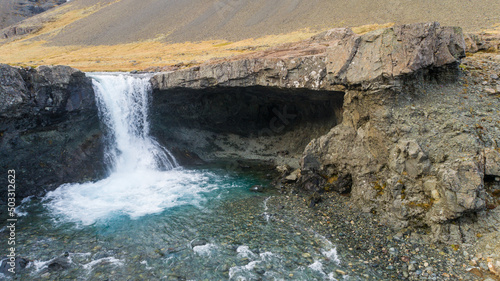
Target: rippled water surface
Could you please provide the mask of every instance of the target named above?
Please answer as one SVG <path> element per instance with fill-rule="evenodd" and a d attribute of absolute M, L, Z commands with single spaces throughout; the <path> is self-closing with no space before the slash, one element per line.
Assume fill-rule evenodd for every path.
<path fill-rule="evenodd" d="M 180 167 L 172 155 L 149 135 L 148 109 L 151 89 L 148 77 L 116 74 L 92 74 L 97 103 L 105 131 L 106 148 L 104 159 L 109 169 L 109 176 L 99 181 L 79 184 L 64 184 L 41 199 L 26 200 L 17 210 L 19 219 L 16 229 L 16 251 L 18 256 L 30 260 L 28 267 L 15 277 L 20 280 L 277 280 L 335 280 L 337 270 L 341 265 L 335 245 L 313 232 L 300 230 L 274 221 L 268 211 L 267 201 L 274 193 L 253 193 L 248 190 L 254 185 L 269 185 L 269 177 L 256 172 L 245 171 L 235 172 L 230 169 L 217 167 L 190 169 Z M 8 235 L 4 228 L 1 235 Z"/>
<path fill-rule="evenodd" d="M 262 193 L 249 192 L 249 188 L 256 184 L 266 185 L 268 181 L 263 174 L 246 172 L 229 172 L 225 169 L 212 168 L 194 170 L 166 171 L 161 184 L 148 191 L 152 203 L 148 205 L 148 197 L 141 195 L 137 201 L 128 193 L 116 200 L 129 199 L 128 203 L 117 204 L 115 209 L 104 214 L 99 205 L 78 205 L 71 201 L 88 195 L 89 190 L 77 191 L 63 188 L 61 192 L 53 193 L 41 202 L 37 200 L 26 201 L 18 211 L 22 216 L 18 225 L 18 255 L 32 261 L 22 275 L 18 276 L 21 280 L 35 280 L 39 278 L 55 280 L 265 280 L 336 280 L 335 270 L 342 267 L 334 245 L 315 233 L 297 230 L 274 222 L 267 210 L 266 201 L 272 196 L 280 196 L 272 192 Z M 110 194 L 97 192 L 91 200 L 112 200 Z M 67 206 L 54 206 L 54 202 L 67 202 Z"/>

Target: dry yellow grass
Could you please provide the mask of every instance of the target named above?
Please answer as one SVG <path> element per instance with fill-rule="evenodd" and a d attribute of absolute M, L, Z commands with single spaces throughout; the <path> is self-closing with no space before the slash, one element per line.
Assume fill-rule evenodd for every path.
<path fill-rule="evenodd" d="M 97 5 L 80 9 L 73 8 L 70 3 L 50 11 L 44 15 L 42 28 L 36 32 L 10 42 L 4 42 L 0 47 L 0 62 L 18 66 L 63 65 L 68 65 L 84 71 L 121 71 L 142 70 L 150 68 L 161 67 L 183 63 L 188 64 L 194 61 L 200 63 L 212 59 L 229 57 L 258 51 L 286 43 L 308 39 L 318 31 L 302 30 L 286 34 L 272 35 L 254 39 L 253 38 L 235 42 L 231 42 L 222 40 L 169 44 L 164 41 L 167 34 L 160 34 L 156 39 L 139 42 L 115 45 L 81 46 L 77 45 L 67 46 L 55 46 L 48 44 L 51 38 L 68 25 L 92 14 L 107 6 L 120 1 L 118 0 L 106 5 Z"/>
<path fill-rule="evenodd" d="M 18 66 L 63 65 L 68 65 L 84 71 L 126 71 L 152 69 L 181 63 L 189 64 L 193 62 L 200 63 L 213 59 L 230 57 L 262 50 L 282 44 L 304 40 L 319 32 L 306 29 L 286 34 L 272 35 L 259 38 L 253 38 L 235 42 L 220 40 L 197 42 L 191 42 L 171 44 L 165 43 L 164 39 L 167 35 L 163 34 L 152 40 L 125 44 L 90 46 L 52 46 L 47 43 L 50 39 L 66 26 L 101 9 L 106 6 L 94 6 L 83 9 L 72 9 L 71 5 L 66 5 L 47 13 L 43 27 L 35 33 L 13 41 L 5 43 L 0 46 L 0 62 Z M 354 32 L 360 34 L 381 28 L 392 26 L 393 23 L 380 25 L 376 24 L 353 28 Z"/>
<path fill-rule="evenodd" d="M 500 34 L 500 23 L 493 25 L 491 28 L 483 31 L 484 32 L 492 34 Z"/>
<path fill-rule="evenodd" d="M 391 22 L 392 23 L 378 24 L 374 24 L 364 25 L 357 27 L 353 27 L 352 29 L 354 33 L 361 35 L 378 29 L 387 28 L 391 27 L 395 25 L 395 23 Z"/>
<path fill-rule="evenodd" d="M 142 70 L 153 67 L 159 67 L 181 63 L 188 63 L 193 61 L 202 62 L 216 58 L 221 58 L 253 52 L 285 43 L 303 40 L 311 37 L 315 32 L 304 30 L 287 34 L 275 35 L 254 39 L 249 39 L 236 42 L 231 42 L 219 40 L 215 41 L 191 42 L 172 44 L 164 43 L 159 39 L 127 44 L 92 46 L 48 46 L 44 40 L 35 41 L 30 38 L 16 41 L 0 46 L 0 61 L 11 65 L 26 66 L 53 65 L 62 64 L 71 66 L 84 71 L 121 71 Z"/>

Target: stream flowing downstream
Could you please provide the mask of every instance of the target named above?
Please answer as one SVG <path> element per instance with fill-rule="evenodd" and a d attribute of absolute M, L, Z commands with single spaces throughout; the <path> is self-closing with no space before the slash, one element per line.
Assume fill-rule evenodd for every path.
<path fill-rule="evenodd" d="M 109 174 L 104 180 L 79 184 L 68 183 L 49 193 L 42 199 L 26 199 L 17 210 L 19 218 L 17 234 L 18 245 L 17 255 L 31 261 L 15 279 L 24 280 L 337 280 L 336 270 L 342 269 L 342 262 L 337 255 L 336 246 L 315 232 L 301 232 L 273 222 L 268 213 L 267 200 L 273 196 L 283 196 L 274 192 L 254 193 L 249 190 L 254 185 L 270 185 L 270 176 L 260 171 L 238 171 L 215 165 L 189 169 L 180 167 L 172 155 L 149 135 L 148 111 L 151 91 L 148 76 L 116 74 L 88 74 L 93 80 L 101 120 L 107 129 L 105 159 Z M 345 274 L 342 279 L 350 279 Z"/>

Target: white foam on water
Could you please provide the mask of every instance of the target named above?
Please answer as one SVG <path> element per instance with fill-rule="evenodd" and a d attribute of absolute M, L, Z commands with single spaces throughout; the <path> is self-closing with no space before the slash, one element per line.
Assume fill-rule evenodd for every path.
<path fill-rule="evenodd" d="M 35 260 L 31 262 L 30 261 L 26 267 L 27 268 L 33 268 L 34 272 L 32 273 L 37 273 L 45 269 L 53 262 L 59 258 L 60 257 L 56 257 L 46 261 Z M 91 253 L 69 253 L 68 258 L 69 263 L 71 264 L 75 264 L 72 259 L 74 256 L 89 257 L 91 256 Z"/>
<path fill-rule="evenodd" d="M 281 256 L 277 254 L 270 252 L 263 252 L 258 255 L 254 253 L 250 250 L 248 246 L 238 246 L 237 251 L 237 257 L 240 259 L 246 258 L 250 260 L 248 264 L 240 266 L 234 266 L 230 268 L 229 273 L 230 280 L 253 280 L 258 278 L 254 271 L 253 271 L 258 264 L 262 263 L 266 264 L 281 263 Z M 267 271 L 263 274 L 270 280 L 281 280 L 275 276 L 276 272 Z"/>
<path fill-rule="evenodd" d="M 209 244 L 211 243 L 199 246 L 197 246 L 193 247 L 193 251 L 197 254 L 203 256 L 210 256 L 218 247 L 214 244 Z"/>
<path fill-rule="evenodd" d="M 69 253 L 68 258 L 69 263 L 71 264 L 75 264 L 74 260 L 73 262 L 73 257 L 82 258 L 89 258 L 93 255 L 89 252 L 87 253 Z"/>
<path fill-rule="evenodd" d="M 338 254 L 336 248 L 333 248 L 329 250 L 322 249 L 321 252 L 323 255 L 329 259 L 334 262 L 338 265 L 340 265 L 341 262 L 338 256 Z"/>
<path fill-rule="evenodd" d="M 309 269 L 310 267 L 311 269 L 316 271 L 324 273 L 323 272 L 323 264 L 319 261 L 316 260 L 313 264 L 309 265 Z"/>
<path fill-rule="evenodd" d="M 149 77 L 120 74 L 91 74 L 101 120 L 107 128 L 105 158 L 110 174 L 107 178 L 99 181 L 79 184 L 64 184 L 54 191 L 48 193 L 43 202 L 50 212 L 61 221 L 70 221 L 87 225 L 116 216 L 125 215 L 133 219 L 146 215 L 159 213 L 168 208 L 186 204 L 198 205 L 204 200 L 199 193 L 211 191 L 218 187 L 213 182 L 213 176 L 198 172 L 186 171 L 179 167 L 176 161 L 169 151 L 164 148 L 149 135 L 148 111 L 151 88 Z"/>
<path fill-rule="evenodd" d="M 115 173 L 106 179 L 94 183 L 74 184 L 66 184 L 47 194 L 45 198 L 47 208 L 55 215 L 65 221 L 75 222 L 87 225 L 119 215 L 127 215 L 134 220 L 145 215 L 159 213 L 168 208 L 187 204 L 197 205 L 206 200 L 200 195 L 220 187 L 211 179 L 214 175 L 192 171 L 178 170 L 170 171 L 143 171 L 130 174 Z"/>
<path fill-rule="evenodd" d="M 275 254 L 271 252 L 263 252 L 265 253 L 260 253 L 259 256 L 262 261 L 271 261 L 273 259 L 281 259 L 281 256 L 277 254 Z"/>
<path fill-rule="evenodd" d="M 234 278 L 236 279 L 234 280 L 247 280 L 247 278 L 240 275 L 249 275 L 249 279 L 253 280 L 254 277 L 255 279 L 255 274 L 252 273 L 252 271 L 258 263 L 262 262 L 260 261 L 252 261 L 246 265 L 240 266 L 235 266 L 230 268 L 229 271 L 229 278 L 230 280 Z"/>
<path fill-rule="evenodd" d="M 332 271 L 331 273 L 327 275 L 324 271 L 323 265 L 321 261 L 315 260 L 315 262 L 307 267 L 311 268 L 310 269 L 317 272 L 322 276 L 323 280 L 327 280 L 336 281 L 338 280 L 335 278 L 334 279 L 334 274 Z"/>
<path fill-rule="evenodd" d="M 28 214 L 28 212 L 27 211 L 23 211 L 18 209 L 20 207 L 16 207 L 14 213 L 15 211 L 16 216 L 19 217 L 27 216 Z"/>
<path fill-rule="evenodd" d="M 144 260 L 139 263 L 145 265 L 146 270 L 151 270 L 155 268 L 149 266 L 148 262 L 145 260 Z"/>
<path fill-rule="evenodd" d="M 238 258 L 246 258 L 253 259 L 257 257 L 257 255 L 250 250 L 248 246 L 239 246 L 236 251 L 237 251 L 238 255 L 237 253 Z"/>
<path fill-rule="evenodd" d="M 22 199 L 21 204 L 25 204 L 29 203 L 34 196 L 32 195 L 33 196 L 29 196 Z"/>
<path fill-rule="evenodd" d="M 328 275 L 328 279 L 333 281 L 337 281 L 339 280 L 334 277 L 334 272 L 332 272 Z"/>
<path fill-rule="evenodd" d="M 29 213 L 25 210 L 28 204 L 31 200 L 34 197 L 32 196 L 28 196 L 30 197 L 23 198 L 18 206 L 15 207 L 14 212 L 15 213 L 17 217 L 21 217 L 29 215 L 27 214 Z"/>
<path fill-rule="evenodd" d="M 105 257 L 107 258 L 103 258 L 96 260 L 93 261 L 83 265 L 83 268 L 90 271 L 91 270 L 92 270 L 94 266 L 101 264 L 110 264 L 116 266 L 123 266 L 123 264 L 124 264 L 122 260 L 114 258 L 115 257 Z"/>
<path fill-rule="evenodd" d="M 29 263 L 26 268 L 29 268 L 34 267 L 34 272 L 36 273 L 48 267 L 49 264 L 53 262 L 53 261 L 57 259 L 57 257 L 46 261 L 35 260 Z"/>
<path fill-rule="evenodd" d="M 335 245 L 323 236 L 315 232 L 314 231 L 315 237 L 316 237 L 320 239 L 323 243 L 323 249 L 321 249 L 321 254 L 338 265 L 340 265 L 341 262 L 338 255 Z"/>
<path fill-rule="evenodd" d="M 270 216 L 267 211 L 268 211 L 269 207 L 267 205 L 268 200 L 272 197 L 267 197 L 263 202 L 264 208 L 264 212 L 263 214 L 266 220 L 266 222 L 269 222 L 270 218 Z"/>

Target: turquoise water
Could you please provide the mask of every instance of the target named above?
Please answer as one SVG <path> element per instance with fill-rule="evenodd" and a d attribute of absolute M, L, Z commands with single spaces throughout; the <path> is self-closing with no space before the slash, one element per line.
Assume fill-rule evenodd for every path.
<path fill-rule="evenodd" d="M 341 263 L 337 256 L 335 246 L 319 235 L 307 232 L 301 232 L 274 221 L 265 203 L 271 196 L 280 196 L 271 189 L 263 193 L 256 193 L 248 191 L 254 184 L 269 185 L 269 179 L 263 173 L 249 172 L 229 172 L 225 169 L 211 168 L 184 171 L 195 176 L 194 180 L 203 178 L 198 194 L 183 195 L 198 199 L 177 198 L 185 203 L 166 208 L 161 212 L 139 216 L 116 212 L 99 218 L 90 224 L 75 220 L 75 216 L 56 213 L 50 208 L 51 200 L 32 200 L 23 204 L 18 210 L 21 216 L 18 223 L 18 255 L 33 261 L 16 279 L 23 280 L 217 280 L 336 280 L 335 270 L 341 267 Z"/>
<path fill-rule="evenodd" d="M 17 210 L 19 218 L 16 228 L 16 255 L 30 261 L 27 267 L 14 277 L 19 280 L 334 280 L 341 265 L 335 246 L 320 235 L 292 227 L 289 222 L 275 220 L 266 202 L 274 196 L 281 196 L 269 188 L 264 193 L 254 193 L 249 190 L 255 185 L 269 186 L 271 176 L 254 170 L 244 171 L 215 166 L 193 169 L 181 168 L 172 154 L 149 135 L 148 113 L 151 89 L 148 77 L 116 73 L 112 74 L 92 74 L 97 103 L 105 131 L 106 146 L 104 160 L 109 171 L 106 178 L 94 182 L 65 184 L 50 192 L 42 199 L 25 200 Z M 4 227 L 0 233 L 6 242 L 7 231 Z"/>

